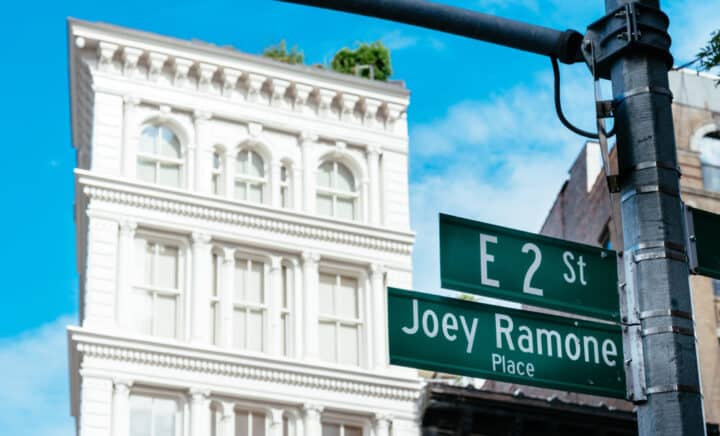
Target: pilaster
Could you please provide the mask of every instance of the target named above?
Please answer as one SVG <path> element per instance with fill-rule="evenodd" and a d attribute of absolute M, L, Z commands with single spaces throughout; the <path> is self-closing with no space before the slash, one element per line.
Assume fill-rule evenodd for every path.
<path fill-rule="evenodd" d="M 209 391 L 200 389 L 190 389 L 190 436 L 207 436 L 210 424 Z"/>
<path fill-rule="evenodd" d="M 376 370 L 385 370 L 388 365 L 388 347 L 387 343 L 386 312 L 385 308 L 386 304 L 386 295 L 384 279 L 384 268 L 379 264 L 375 263 L 370 266 L 370 278 L 372 297 L 372 305 L 371 309 L 372 315 L 372 332 L 373 336 L 372 340 L 373 348 L 372 352 L 374 361 L 373 365 Z"/>
<path fill-rule="evenodd" d="M 314 194 L 315 188 L 315 180 L 314 178 L 316 171 L 313 153 L 314 149 L 314 143 L 317 139 L 317 135 L 310 132 L 302 132 L 299 137 L 299 143 L 301 148 L 302 158 L 302 167 L 303 181 L 302 185 L 303 195 L 303 210 L 307 213 L 315 213 L 315 198 Z"/>
<path fill-rule="evenodd" d="M 194 153 L 190 153 L 191 159 L 188 163 L 188 173 L 190 177 L 188 185 L 201 194 L 210 195 L 212 186 L 211 180 L 212 158 L 212 151 L 211 147 L 207 142 L 209 120 L 211 119 L 212 114 L 205 111 L 194 111 L 193 118 L 195 135 L 194 142 Z"/>
<path fill-rule="evenodd" d="M 369 179 L 369 192 L 370 220 L 370 224 L 377 226 L 381 224 L 381 206 L 380 198 L 381 194 L 380 183 L 380 170 L 379 166 L 380 156 L 380 148 L 376 146 L 369 146 L 367 150 L 367 155 Z"/>
<path fill-rule="evenodd" d="M 220 436 L 235 436 L 235 412 L 234 410 L 235 404 L 232 402 L 223 401 L 221 404 L 221 411 L 222 413 L 220 425 Z"/>
<path fill-rule="evenodd" d="M 191 316 L 191 341 L 195 343 L 206 344 L 210 343 L 210 291 L 209 287 L 211 282 L 212 266 L 212 253 L 211 236 L 201 233 L 192 233 L 192 258 L 193 269 L 192 274 L 193 278 Z"/>
<path fill-rule="evenodd" d="M 318 341 L 319 337 L 318 316 L 318 288 L 319 278 L 318 263 L 320 258 L 317 253 L 309 252 L 303 252 L 302 256 L 303 266 L 303 286 L 302 299 L 304 303 L 303 313 L 305 322 L 304 349 L 304 357 L 309 360 L 316 360 L 318 357 Z"/>
<path fill-rule="evenodd" d="M 135 234 L 137 227 L 137 222 L 130 220 L 121 220 L 119 224 L 117 275 L 116 304 L 116 325 L 121 329 L 126 329 L 130 328 L 130 301 L 132 293 L 132 281 L 134 276 L 133 271 L 135 264 L 134 258 L 135 256 Z"/>
<path fill-rule="evenodd" d="M 130 407 L 129 402 L 130 388 L 132 385 L 132 381 L 121 379 L 115 379 L 113 382 L 112 409 L 112 436 L 129 436 Z"/>
<path fill-rule="evenodd" d="M 324 409 L 322 406 L 315 404 L 305 404 L 302 409 L 304 436 L 320 436 L 322 431 L 321 424 L 321 414 Z"/>
<path fill-rule="evenodd" d="M 268 339 L 269 343 L 267 348 L 270 355 L 275 356 L 280 355 L 282 351 L 280 346 L 281 338 L 281 318 L 280 309 L 282 294 L 282 272 L 281 257 L 273 255 L 270 259 L 269 271 L 270 285 L 270 291 L 268 295 L 268 310 L 269 326 Z"/>
<path fill-rule="evenodd" d="M 390 436 L 390 426 L 393 418 L 389 415 L 380 413 L 374 416 L 373 425 L 374 423 L 375 435 L 373 436 Z"/>
<path fill-rule="evenodd" d="M 283 436 L 283 417 L 284 409 L 276 409 L 274 408 L 269 410 L 269 432 L 268 436 Z"/>
<path fill-rule="evenodd" d="M 138 97 L 128 95 L 123 98 L 123 125 L 122 156 L 121 173 L 124 177 L 132 179 L 136 178 L 136 163 L 137 145 L 139 138 L 139 127 L 137 124 L 137 108 L 141 101 Z"/>

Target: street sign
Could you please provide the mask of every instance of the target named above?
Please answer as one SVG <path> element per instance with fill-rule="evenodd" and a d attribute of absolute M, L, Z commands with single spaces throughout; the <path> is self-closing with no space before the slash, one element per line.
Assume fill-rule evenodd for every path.
<path fill-rule="evenodd" d="M 699 274 L 711 277 L 716 279 L 720 279 L 720 215 L 690 207 L 686 207 L 688 213 L 686 215 L 688 226 L 690 266 L 693 272 Z"/>
<path fill-rule="evenodd" d="M 397 365 L 543 387 L 625 399 L 626 391 L 621 329 L 618 325 L 593 322 L 507 308 L 388 287 L 388 314 L 390 363 Z"/>
<path fill-rule="evenodd" d="M 446 215 L 440 213 L 440 245 L 441 283 L 444 288 L 513 301 L 613 321 L 619 321 L 619 303 L 616 255 L 614 251 Z"/>

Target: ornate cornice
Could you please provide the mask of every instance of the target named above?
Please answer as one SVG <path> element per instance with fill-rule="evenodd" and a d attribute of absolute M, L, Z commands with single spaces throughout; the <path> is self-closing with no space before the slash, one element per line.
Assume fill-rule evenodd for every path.
<path fill-rule="evenodd" d="M 170 214 L 202 219 L 222 223 L 226 223 L 290 236 L 306 238 L 382 251 L 407 255 L 411 254 L 413 245 L 413 236 L 409 234 L 395 236 L 390 232 L 385 236 L 363 235 L 365 228 L 359 228 L 356 234 L 351 230 L 329 228 L 326 223 L 311 224 L 304 220 L 294 220 L 284 214 L 273 216 L 264 216 L 250 209 L 254 206 L 246 205 L 247 211 L 219 206 L 214 207 L 206 204 L 192 203 L 197 197 L 188 193 L 187 198 L 177 199 L 169 198 L 160 191 L 148 190 L 141 193 L 125 188 L 131 184 L 125 181 L 112 180 L 114 186 L 97 186 L 93 182 L 101 178 L 87 174 L 82 174 L 78 171 L 81 176 L 79 182 L 83 187 L 83 193 L 93 200 L 99 200 L 144 209 L 165 212 Z"/>
<path fill-rule="evenodd" d="M 186 356 L 173 350 L 167 351 L 146 350 L 130 346 L 109 344 L 105 340 L 103 344 L 85 342 L 73 334 L 74 349 L 83 356 L 173 369 L 219 375 L 286 385 L 291 385 L 340 393 L 362 395 L 392 400 L 409 401 L 416 401 L 421 393 L 421 385 L 408 380 L 410 386 L 403 387 L 390 385 L 386 383 L 354 379 L 335 375 L 318 375 L 293 369 L 271 368 L 258 364 L 230 362 L 225 359 L 216 359 L 194 356 Z"/>
<path fill-rule="evenodd" d="M 300 66 L 290 66 L 259 57 L 225 49 L 193 43 L 108 25 L 71 20 L 71 36 L 75 42 L 75 50 L 84 54 L 81 58 L 93 68 L 106 74 L 138 81 L 146 81 L 153 86 L 167 86 L 201 94 L 217 96 L 314 116 L 366 127 L 373 130 L 394 132 L 396 121 L 408 106 L 407 90 L 403 87 Z M 158 80 L 161 75 L 167 75 L 167 80 Z"/>

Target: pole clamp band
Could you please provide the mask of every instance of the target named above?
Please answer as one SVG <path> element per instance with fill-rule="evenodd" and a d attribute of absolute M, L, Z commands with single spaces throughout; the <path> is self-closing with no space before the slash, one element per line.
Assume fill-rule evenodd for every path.
<path fill-rule="evenodd" d="M 642 320 L 653 318 L 668 316 L 677 318 L 681 318 L 689 320 L 693 320 L 692 314 L 688 312 L 677 310 L 665 310 L 662 309 L 658 310 L 654 310 L 642 311 L 639 315 L 639 319 Z"/>
<path fill-rule="evenodd" d="M 646 393 L 650 395 L 653 394 L 675 392 L 681 392 L 699 394 L 702 392 L 699 386 L 679 384 L 671 384 L 669 385 L 661 385 L 650 387 L 646 389 Z"/>
<path fill-rule="evenodd" d="M 680 252 L 671 249 L 665 248 L 657 249 L 645 251 L 641 253 L 637 254 L 633 254 L 633 260 L 636 264 L 642 261 L 652 260 L 665 259 L 670 259 L 679 261 L 683 262 L 687 262 L 687 256 L 684 251 Z"/>
<path fill-rule="evenodd" d="M 613 106 L 617 107 L 621 104 L 628 98 L 642 94 L 654 94 L 668 96 L 672 101 L 673 95 L 670 89 L 664 87 L 654 86 L 644 86 L 642 87 L 633 88 L 615 96 L 613 100 Z"/>
<path fill-rule="evenodd" d="M 681 243 L 670 241 L 653 241 L 649 242 L 645 242 L 639 243 L 633 246 L 626 250 L 626 252 L 633 252 L 641 250 L 651 249 L 656 248 L 665 248 L 679 252 L 685 253 L 685 245 Z"/>
<path fill-rule="evenodd" d="M 635 187 L 635 188 L 624 193 L 621 198 L 621 202 L 624 202 L 630 198 L 636 195 L 640 194 L 655 193 L 659 192 L 671 196 L 679 198 L 680 196 L 679 192 L 663 186 L 659 185 L 640 185 Z"/>
<path fill-rule="evenodd" d="M 644 337 L 660 334 L 669 333 L 678 334 L 686 336 L 694 337 L 694 330 L 693 328 L 672 325 L 668 326 L 651 327 L 646 329 L 641 330 L 641 336 Z"/>
<path fill-rule="evenodd" d="M 674 171 L 681 175 L 681 168 L 677 165 L 673 165 L 660 161 L 642 161 L 631 167 L 630 169 L 636 171 L 648 169 L 652 168 L 656 168 Z"/>

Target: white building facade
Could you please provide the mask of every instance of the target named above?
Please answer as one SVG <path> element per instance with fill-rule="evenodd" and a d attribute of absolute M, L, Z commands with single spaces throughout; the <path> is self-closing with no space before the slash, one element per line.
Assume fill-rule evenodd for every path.
<path fill-rule="evenodd" d="M 386 285 L 410 288 L 413 235 L 409 227 L 407 107 L 410 94 L 401 84 L 376 82 L 307 67 L 293 66 L 207 44 L 182 41 L 109 25 L 69 20 L 69 48 L 73 145 L 77 151 L 75 212 L 80 282 L 80 326 L 68 328 L 72 410 L 79 436 L 402 436 L 419 434 L 418 401 L 423 384 L 415 371 L 389 366 L 386 324 Z"/>

